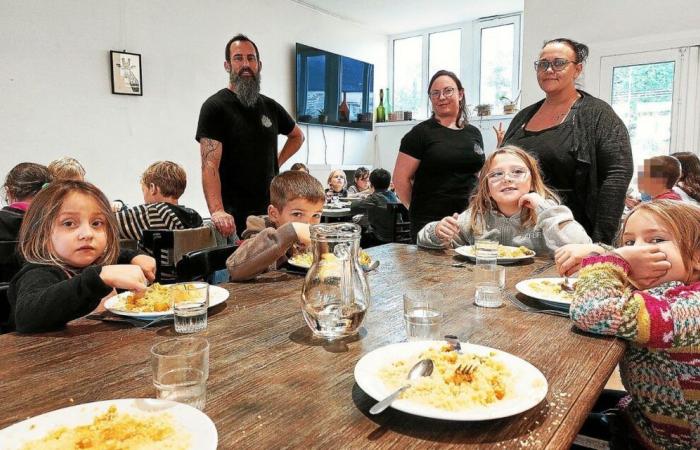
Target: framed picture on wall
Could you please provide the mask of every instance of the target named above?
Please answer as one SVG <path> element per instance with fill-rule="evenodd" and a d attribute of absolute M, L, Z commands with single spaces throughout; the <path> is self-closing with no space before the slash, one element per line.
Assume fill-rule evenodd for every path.
<path fill-rule="evenodd" d="M 112 93 L 124 95 L 143 95 L 142 73 L 141 66 L 141 54 L 130 53 L 123 51 L 110 51 Z"/>

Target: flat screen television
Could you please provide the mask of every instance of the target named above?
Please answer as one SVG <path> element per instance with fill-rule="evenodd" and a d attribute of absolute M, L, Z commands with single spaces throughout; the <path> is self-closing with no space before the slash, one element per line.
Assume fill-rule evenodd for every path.
<path fill-rule="evenodd" d="M 298 123 L 312 124 L 368 130 L 372 130 L 373 110 L 373 79 L 374 65 L 358 60 L 297 43 L 296 48 L 296 116 Z M 349 111 L 347 115 L 338 112 L 344 98 Z"/>

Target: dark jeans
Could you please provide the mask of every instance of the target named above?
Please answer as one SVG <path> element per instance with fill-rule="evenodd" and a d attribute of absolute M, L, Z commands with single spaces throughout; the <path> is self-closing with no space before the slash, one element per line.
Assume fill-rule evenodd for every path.
<path fill-rule="evenodd" d="M 634 434 L 622 414 L 617 408 L 618 402 L 628 394 L 624 391 L 608 390 L 604 390 L 591 411 L 578 434 L 609 442 L 610 450 L 640 450 L 645 448 L 633 438 Z M 573 445 L 573 450 L 586 448 L 577 445 Z"/>

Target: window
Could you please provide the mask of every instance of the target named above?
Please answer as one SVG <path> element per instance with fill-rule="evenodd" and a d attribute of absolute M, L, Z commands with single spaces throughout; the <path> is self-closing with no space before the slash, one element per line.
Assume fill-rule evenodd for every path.
<path fill-rule="evenodd" d="M 460 72 L 461 38 L 461 29 L 442 32 L 432 33 L 429 36 L 429 67 L 428 76 L 426 84 L 430 79 L 438 70 L 448 70 L 453 72 L 459 76 Z"/>
<path fill-rule="evenodd" d="M 474 106 L 479 103 L 489 103 L 494 105 L 493 113 L 500 113 L 506 98 L 513 100 L 519 94 L 520 48 L 520 14 L 466 23 L 460 25 L 422 31 L 391 37 L 392 63 L 389 68 L 392 89 L 393 110 L 412 111 L 414 119 L 422 120 L 429 116 L 430 105 L 427 93 L 428 83 L 433 74 L 442 69 L 455 72 L 464 85 L 468 104 Z M 472 42 L 465 40 L 465 36 L 473 36 Z"/>
<path fill-rule="evenodd" d="M 476 94 L 473 98 L 480 104 L 492 104 L 492 114 L 501 114 L 505 103 L 516 100 L 519 94 L 520 50 L 520 16 L 506 17 L 480 21 L 475 28 L 475 41 L 479 43 L 475 53 L 476 58 L 475 65 L 479 66 L 478 82 L 473 84 Z"/>
<path fill-rule="evenodd" d="M 394 110 L 412 111 L 415 117 L 425 117 L 425 113 L 422 94 L 424 83 L 422 77 L 422 36 L 403 39 L 394 40 L 393 52 L 394 56 L 393 61 L 394 74 L 393 81 L 393 100 L 392 104 Z"/>

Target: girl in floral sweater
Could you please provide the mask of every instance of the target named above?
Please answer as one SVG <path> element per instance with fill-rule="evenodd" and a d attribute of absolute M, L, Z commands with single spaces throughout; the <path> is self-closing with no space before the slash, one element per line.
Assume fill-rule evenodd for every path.
<path fill-rule="evenodd" d="M 635 431 L 629 438 L 648 448 L 679 449 L 700 448 L 700 282 L 700 207 L 667 200 L 661 200 L 640 205 L 627 217 L 619 248 L 609 253 L 587 257 L 582 262 L 571 311 L 571 318 L 580 329 L 598 334 L 615 335 L 630 342 L 620 364 L 622 380 L 629 394 L 619 405 Z"/>

